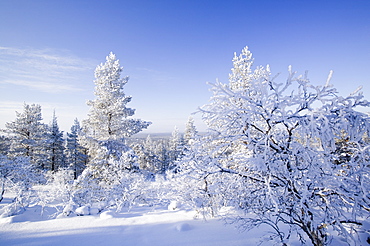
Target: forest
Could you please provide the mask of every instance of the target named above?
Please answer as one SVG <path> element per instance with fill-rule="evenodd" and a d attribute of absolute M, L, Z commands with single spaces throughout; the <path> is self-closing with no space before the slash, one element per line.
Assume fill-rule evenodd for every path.
<path fill-rule="evenodd" d="M 286 78 L 272 74 L 269 66 L 254 66 L 252 54 L 246 46 L 239 55 L 235 54 L 228 83 L 217 82 L 210 85 L 212 93 L 209 103 L 200 107 L 198 111 L 208 128 L 206 133 L 199 133 L 192 117 L 185 124 L 184 134 L 175 128 L 170 138 L 138 138 L 134 135 L 149 127 L 152 122 L 134 118 L 135 110 L 126 105 L 133 99 L 125 94 L 124 87 L 130 79 L 121 75 L 123 70 L 117 57 L 111 52 L 95 71 L 95 99 L 87 102 L 89 113 L 81 122 L 76 118 L 68 133 L 60 131 L 55 113 L 50 124 L 43 123 L 41 104 L 24 104 L 22 112 L 16 112 L 15 120 L 7 123 L 0 133 L 0 203 L 6 194 L 12 194 L 13 200 L 5 206 L 0 207 L 0 217 L 5 218 L 24 213 L 31 204 L 55 208 L 51 218 L 94 215 L 110 211 L 129 211 L 141 206 L 171 205 L 175 209 L 178 205 L 196 212 L 199 218 L 220 218 L 244 232 L 266 224 L 270 229 L 269 240 L 278 245 L 290 245 L 290 240 L 294 238 L 303 244 L 319 246 L 332 245 L 339 241 L 348 245 L 361 245 L 370 244 L 370 227 L 368 223 L 370 212 L 370 119 L 367 111 L 370 104 L 364 97 L 360 89 L 344 97 L 330 83 L 331 71 L 325 84 L 313 85 L 306 74 L 300 76 L 290 67 Z"/>

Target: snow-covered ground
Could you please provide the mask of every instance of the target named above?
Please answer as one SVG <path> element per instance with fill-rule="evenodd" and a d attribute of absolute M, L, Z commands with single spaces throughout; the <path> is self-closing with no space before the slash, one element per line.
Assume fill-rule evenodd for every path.
<path fill-rule="evenodd" d="M 159 208 L 142 207 L 134 208 L 129 212 L 118 213 L 107 211 L 98 215 L 76 216 L 65 218 L 49 219 L 49 214 L 56 212 L 51 208 L 46 208 L 41 216 L 41 207 L 39 205 L 28 208 L 23 214 L 10 217 L 0 218 L 0 245 L 81 245 L 145 245 L 156 246 L 175 245 L 179 246 L 184 245 L 190 245 L 194 246 L 201 245 L 223 246 L 242 245 L 257 245 L 260 239 L 261 230 L 252 231 L 247 233 L 236 230 L 234 226 L 230 225 L 226 226 L 222 221 L 215 219 L 209 220 L 197 219 L 195 211 L 188 211 L 183 209 L 169 210 L 165 207 Z M 0 205 L 4 205 L 11 200 L 6 197 Z"/>
<path fill-rule="evenodd" d="M 194 211 L 170 205 L 166 207 L 153 207 L 143 206 L 133 208 L 129 211 L 117 213 L 113 211 L 105 211 L 99 214 L 92 211 L 93 215 L 79 216 L 75 214 L 68 217 L 61 214 L 55 218 L 58 213 L 54 207 L 42 207 L 38 205 L 29 206 L 23 214 L 0 218 L 0 246 L 17 245 L 25 246 L 30 245 L 40 246 L 45 245 L 66 245 L 71 246 L 76 245 L 80 246 L 91 245 L 158 246 L 174 245 L 179 246 L 183 245 L 200 246 L 228 246 L 281 245 L 268 240 L 270 233 L 268 227 L 255 228 L 248 232 L 242 232 L 236 229 L 234 225 L 227 225 L 221 219 L 212 219 L 204 220 Z M 10 197 L 5 197 L 0 204 L 0 210 L 12 201 Z M 341 246 L 349 245 L 345 242 L 334 239 L 329 245 Z M 291 238 L 289 245 L 296 246 L 301 245 L 298 239 Z M 362 233 L 361 237 L 362 245 L 366 245 L 367 235 Z M 305 242 L 310 245 L 309 241 Z"/>

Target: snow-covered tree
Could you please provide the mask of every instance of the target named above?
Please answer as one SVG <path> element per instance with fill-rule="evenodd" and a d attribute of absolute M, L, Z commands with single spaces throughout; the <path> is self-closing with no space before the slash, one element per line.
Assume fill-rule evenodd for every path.
<path fill-rule="evenodd" d="M 150 135 L 148 135 L 145 141 L 144 145 L 145 149 L 151 152 L 155 152 L 154 151 L 155 148 L 154 143 Z"/>
<path fill-rule="evenodd" d="M 119 61 L 113 53 L 110 53 L 106 58 L 106 63 L 99 65 L 95 71 L 95 93 L 96 99 L 88 101 L 90 108 L 88 119 L 84 121 L 86 131 L 88 135 L 99 141 L 106 141 L 113 140 L 118 141 L 131 136 L 139 132 L 148 127 L 151 123 L 137 119 L 127 118 L 134 115 L 135 110 L 127 107 L 125 105 L 131 101 L 131 96 L 126 96 L 123 90 L 124 85 L 128 82 L 128 77 L 121 78 L 121 73 L 123 69 L 120 65 Z"/>
<path fill-rule="evenodd" d="M 90 107 L 88 115 L 88 119 L 83 122 L 83 133 L 81 137 L 81 143 L 83 147 L 87 148 L 89 156 L 89 162 L 86 168 L 76 181 L 77 187 L 79 191 L 77 193 L 84 196 L 83 201 L 89 203 L 103 201 L 107 203 L 111 202 L 113 198 L 109 196 L 112 190 L 121 187 L 120 184 L 125 183 L 120 177 L 125 177 L 122 172 L 135 170 L 135 154 L 126 144 L 125 139 L 135 134 L 148 127 L 150 123 L 138 119 L 128 118 L 134 115 L 134 110 L 125 106 L 131 101 L 131 96 L 126 96 L 123 89 L 124 85 L 128 82 L 128 77 L 121 78 L 121 73 L 123 69 L 120 65 L 119 61 L 112 52 L 106 58 L 106 62 L 96 67 L 95 74 L 95 93 L 96 99 L 87 102 Z"/>
<path fill-rule="evenodd" d="M 161 164 L 161 168 L 159 172 L 162 173 L 164 173 L 169 169 L 171 162 L 169 154 L 168 141 L 163 139 L 159 139 L 161 140 L 157 140 L 155 146 L 155 152 L 157 157 Z"/>
<path fill-rule="evenodd" d="M 204 200 L 201 204 L 212 207 L 215 201 L 218 206 L 228 205 L 235 207 L 246 213 L 234 219 L 246 230 L 262 224 L 270 225 L 278 239 L 285 245 L 295 231 L 304 244 L 308 239 L 313 245 L 325 245 L 334 237 L 343 237 L 350 245 L 359 240 L 354 232 L 361 230 L 362 221 L 369 216 L 370 201 L 369 190 L 370 185 L 369 172 L 370 148 L 364 137 L 369 134 L 369 116 L 356 110 L 356 106 L 370 106 L 359 90 L 346 97 L 342 97 L 330 84 L 331 73 L 326 83 L 322 86 L 313 86 L 306 76 L 297 76 L 289 67 L 289 76 L 285 82 L 279 83 L 271 75 L 269 67 L 258 67 L 252 71 L 253 60 L 250 52 L 245 48 L 240 56 L 235 56 L 229 84 L 217 83 L 212 86 L 213 94 L 210 104 L 202 106 L 203 117 L 212 134 L 207 137 L 202 153 L 197 151 L 190 167 L 189 175 L 196 175 L 204 194 Z M 345 139 L 346 143 L 338 153 L 338 139 Z M 282 230 L 283 226 L 288 226 L 290 230 Z M 346 152 L 346 158 L 340 157 Z"/>
<path fill-rule="evenodd" d="M 119 61 L 112 52 L 106 58 L 106 62 L 96 67 L 95 74 L 95 91 L 96 99 L 88 101 L 90 108 L 88 119 L 84 121 L 83 131 L 85 138 L 84 145 L 89 151 L 89 155 L 91 159 L 90 164 L 96 160 L 120 159 L 120 153 L 126 151 L 125 138 L 129 137 L 148 127 L 150 123 L 137 119 L 128 118 L 134 115 L 135 110 L 125 106 L 131 101 L 131 96 L 126 96 L 123 90 L 124 85 L 128 82 L 128 77 L 121 78 L 121 73 L 123 69 L 120 65 Z"/>
<path fill-rule="evenodd" d="M 220 201 L 219 197 L 223 197 L 223 192 L 219 189 L 228 177 L 223 177 L 221 178 L 217 171 L 214 173 L 213 163 L 214 163 L 211 150 L 215 148 L 214 143 L 211 138 L 211 136 L 205 135 L 202 139 L 198 139 L 189 145 L 182 158 L 177 161 L 177 166 L 175 171 L 175 175 L 168 175 L 171 181 L 174 191 L 172 192 L 178 196 L 176 199 L 191 206 L 200 215 L 205 218 L 209 216 L 216 216 L 219 206 L 227 205 L 227 203 Z M 227 198 L 224 199 L 226 202 Z M 230 182 L 225 184 L 230 184 Z"/>
<path fill-rule="evenodd" d="M 63 131 L 60 131 L 58 125 L 57 118 L 54 110 L 52 121 L 49 127 L 48 128 L 47 136 L 47 140 L 44 147 L 46 150 L 47 155 L 46 164 L 45 165 L 48 170 L 55 171 L 60 168 L 62 168 L 66 166 L 66 161 L 64 151 L 64 146 Z"/>
<path fill-rule="evenodd" d="M 190 116 L 186 124 L 184 134 L 184 140 L 186 145 L 190 145 L 196 140 L 198 136 L 198 132 L 194 123 L 194 119 L 191 117 Z"/>
<path fill-rule="evenodd" d="M 139 143 L 135 144 L 133 148 L 138 157 L 139 169 L 148 171 L 152 173 L 156 173 L 160 171 L 162 167 L 162 164 L 156 153 L 156 145 L 155 147 L 154 142 L 151 138 L 149 134 L 143 144 Z"/>
<path fill-rule="evenodd" d="M 76 178 L 81 174 L 85 167 L 87 162 L 87 154 L 86 156 L 87 151 L 85 148 L 80 145 L 78 138 L 81 131 L 80 123 L 79 122 L 77 118 L 74 121 L 74 123 L 71 128 L 71 132 L 67 134 L 66 149 L 65 147 L 66 160 L 67 164 L 73 171 L 74 175 L 74 179 L 78 179 Z"/>
<path fill-rule="evenodd" d="M 43 169 L 45 168 L 45 163 L 46 155 L 44 149 L 45 145 L 46 133 L 46 125 L 42 123 L 41 106 L 36 104 L 29 105 L 25 103 L 22 113 L 16 112 L 16 117 L 15 121 L 6 124 L 6 130 L 11 138 L 11 145 L 10 152 L 11 156 L 25 156 L 30 158 L 31 162 L 37 167 Z"/>
<path fill-rule="evenodd" d="M 183 139 L 177 127 L 175 126 L 170 139 L 169 142 L 168 153 L 170 162 L 169 167 L 171 170 L 172 168 L 173 170 L 175 161 L 177 161 L 181 156 L 183 152 Z"/>
<path fill-rule="evenodd" d="M 42 214 L 45 207 L 51 207 L 55 208 L 57 212 L 49 217 L 55 217 L 60 214 L 62 209 L 64 209 L 64 205 L 68 203 L 71 197 L 74 179 L 74 171 L 68 168 L 60 168 L 53 172 L 51 171 L 47 172 L 45 176 L 46 180 L 46 184 L 41 187 L 37 189 L 38 204 L 42 206 Z"/>
<path fill-rule="evenodd" d="M 9 153 L 10 149 L 10 138 L 5 136 L 0 135 L 0 155 L 7 155 Z"/>

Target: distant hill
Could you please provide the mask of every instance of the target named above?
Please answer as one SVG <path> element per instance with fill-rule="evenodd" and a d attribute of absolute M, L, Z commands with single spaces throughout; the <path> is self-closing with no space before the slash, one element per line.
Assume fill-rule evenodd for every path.
<path fill-rule="evenodd" d="M 172 135 L 172 133 L 139 133 L 134 135 L 130 138 L 147 138 L 147 137 L 149 134 L 152 139 L 169 139 Z"/>
<path fill-rule="evenodd" d="M 167 139 L 171 138 L 172 134 L 173 133 L 139 133 L 134 135 L 130 138 L 136 139 L 147 138 L 147 137 L 149 134 L 152 139 Z M 204 132 L 200 132 L 199 135 L 203 135 L 206 133 Z M 184 134 L 180 132 L 181 136 L 182 135 Z"/>

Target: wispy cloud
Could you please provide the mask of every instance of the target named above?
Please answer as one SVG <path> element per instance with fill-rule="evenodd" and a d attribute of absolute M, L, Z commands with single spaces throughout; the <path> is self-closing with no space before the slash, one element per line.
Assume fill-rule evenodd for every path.
<path fill-rule="evenodd" d="M 4 80 L 0 82 L 0 83 L 7 84 L 11 84 L 15 85 L 28 87 L 28 88 L 45 92 L 56 92 L 54 93 L 65 91 L 63 92 L 70 91 L 81 91 L 82 89 L 78 87 L 72 86 L 74 85 L 65 84 L 61 84 L 50 82 L 43 81 L 19 80 L 11 79 L 9 80 Z"/>
<path fill-rule="evenodd" d="M 82 79 L 87 79 L 93 71 L 95 67 L 96 61 L 92 61 L 87 59 L 83 59 L 72 55 L 65 51 L 49 49 L 44 49 L 40 50 L 28 48 L 29 49 L 22 49 L 10 47 L 0 47 L 0 84 L 11 84 L 26 87 L 35 90 L 46 92 L 56 93 L 70 91 L 77 91 L 82 89 L 79 85 L 83 82 Z"/>
<path fill-rule="evenodd" d="M 141 67 L 138 67 L 132 70 L 133 74 L 130 74 L 130 77 L 147 80 L 159 82 L 165 82 L 177 80 L 179 79 L 173 76 L 172 76 L 165 72 L 152 69 L 145 68 Z"/>
<path fill-rule="evenodd" d="M 6 112 L 10 111 L 11 113 L 15 115 L 14 112 L 20 109 L 22 109 L 23 105 L 23 103 L 18 101 L 0 101 L 0 112 Z"/>

